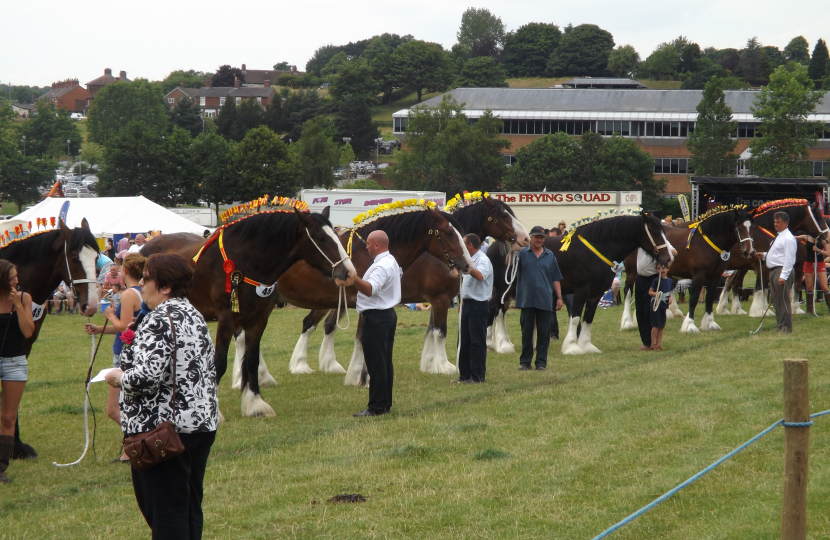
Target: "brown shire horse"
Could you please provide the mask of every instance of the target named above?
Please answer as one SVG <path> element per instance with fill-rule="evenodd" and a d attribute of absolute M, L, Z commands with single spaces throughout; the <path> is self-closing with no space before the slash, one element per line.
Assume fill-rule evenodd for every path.
<path fill-rule="evenodd" d="M 52 294 L 62 280 L 70 287 L 80 305 L 81 314 L 91 316 L 98 310 L 97 296 L 96 261 L 100 249 L 89 228 L 88 222 L 83 218 L 81 228 L 70 229 L 61 221 L 58 229 L 33 234 L 22 239 L 13 241 L 0 249 L 0 258 L 12 262 L 18 269 L 19 289 L 30 294 L 32 301 L 33 318 L 35 326 L 32 336 L 26 340 L 26 356 L 29 356 L 45 320 L 46 304 L 52 298 Z M 19 439 L 19 426 L 15 428 L 14 459 L 24 459 L 38 456 L 34 450 Z"/>
<path fill-rule="evenodd" d="M 453 276 L 442 261 L 429 253 L 423 253 L 404 273 L 401 280 L 402 294 L 402 303 L 431 302 L 430 321 L 425 338 L 420 367 L 422 372 L 433 374 L 451 374 L 457 372 L 455 365 L 449 362 L 446 351 L 447 317 L 451 301 L 459 292 L 459 278 Z M 461 235 L 475 233 L 481 238 L 488 236 L 505 241 L 519 249 L 530 242 L 527 232 L 506 203 L 488 196 L 467 206 L 458 205 L 451 215 L 458 221 Z M 331 311 L 324 326 L 325 335 L 319 356 L 321 370 L 334 359 L 333 334 L 336 330 L 336 311 Z M 303 332 L 312 333 L 326 311 L 314 310 L 304 322 Z M 292 369 L 292 373 L 311 372 L 305 363 L 307 340 L 299 342 L 294 355 L 303 359 L 302 371 Z"/>
<path fill-rule="evenodd" d="M 715 209 L 704 215 L 694 223 L 696 227 L 663 227 L 669 241 L 677 251 L 669 270 L 669 276 L 675 278 L 692 279 L 693 283 L 689 297 L 689 310 L 681 326 L 680 332 L 697 332 L 701 330 L 721 330 L 714 320 L 713 307 L 719 282 L 722 274 L 733 257 L 749 260 L 755 253 L 751 233 L 751 218 L 745 207 L 733 207 L 729 209 Z M 629 299 L 630 290 L 636 277 L 636 264 L 637 252 L 627 256 L 625 262 L 628 270 L 625 299 Z M 699 300 L 700 292 L 704 285 L 707 289 L 705 311 L 699 330 L 694 323 L 694 313 Z M 625 322 L 629 306 L 627 301 L 624 307 L 623 319 Z"/>
<path fill-rule="evenodd" d="M 434 209 L 428 209 L 384 216 L 341 234 L 340 241 L 347 245 L 351 236 L 352 256 L 358 275 L 362 275 L 372 263 L 363 241 L 372 231 L 383 230 L 389 237 L 389 250 L 404 272 L 425 252 L 440 260 L 442 269 L 455 268 L 466 272 L 470 263 L 470 258 L 459 232 L 453 224 L 453 218 Z M 291 373 L 311 373 L 306 361 L 308 340 L 316 325 L 325 315 L 327 311 L 338 307 L 338 289 L 333 281 L 320 279 L 301 264 L 297 264 L 283 275 L 278 284 L 280 294 L 291 304 L 314 310 L 303 320 L 303 332 L 295 348 L 289 366 Z M 357 375 L 350 376 L 336 361 L 333 345 L 334 330 L 326 334 L 321 350 L 319 368 L 321 372 L 336 373 L 347 373 L 346 385 L 358 385 L 362 368 L 356 369 Z M 351 365 L 362 365 L 362 347 L 360 341 L 360 323 L 359 319 Z M 355 307 L 356 289 L 350 286 L 347 291 L 347 307 Z"/>
<path fill-rule="evenodd" d="M 235 222 L 216 232 L 207 242 L 195 235 L 183 234 L 163 235 L 146 244 L 140 253 L 148 257 L 154 253 L 175 252 L 191 260 L 205 244 L 194 270 L 193 284 L 188 298 L 207 320 L 218 320 L 215 362 L 218 382 L 226 371 L 229 346 L 235 329 L 240 328 L 245 331 L 245 351 L 242 374 L 242 416 L 275 416 L 274 410 L 261 398 L 258 376 L 261 338 L 275 303 L 274 284 L 287 269 L 300 260 L 306 261 L 317 275 L 324 274 L 345 280 L 354 269 L 336 237 L 328 218 L 329 208 L 320 214 L 295 212 L 261 212 Z M 220 249 L 220 241 L 214 241 L 222 230 L 225 254 L 246 279 L 259 280 L 260 288 L 243 281 L 238 287 L 238 313 L 231 310 L 231 294 L 226 291 L 225 259 Z"/>

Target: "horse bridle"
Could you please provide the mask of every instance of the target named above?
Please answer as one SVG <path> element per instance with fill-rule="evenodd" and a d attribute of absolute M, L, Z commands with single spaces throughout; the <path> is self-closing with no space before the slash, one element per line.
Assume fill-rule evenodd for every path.
<path fill-rule="evenodd" d="M 436 225 L 433 229 L 435 218 L 436 217 L 432 216 L 432 221 L 431 226 L 428 232 L 429 237 L 427 238 L 425 247 L 425 251 L 428 251 L 429 245 L 433 238 L 433 236 L 438 240 L 441 247 L 443 251 L 448 265 L 451 271 L 455 268 L 455 265 L 451 259 L 438 229 Z"/>
<path fill-rule="evenodd" d="M 308 226 L 305 229 L 310 240 L 315 247 L 331 266 L 332 268 L 332 277 L 334 277 L 335 268 L 344 261 L 349 258 L 347 254 L 336 262 L 332 262 L 319 246 L 316 242 L 311 236 Z"/>
<path fill-rule="evenodd" d="M 668 248 L 669 244 L 664 232 L 661 232 L 661 235 L 664 241 L 664 244 L 658 245 L 656 244 L 648 227 L 647 221 L 644 225 L 645 230 L 651 243 L 654 248 L 654 252 L 655 258 L 659 253 L 659 249 L 666 248 L 669 254 L 671 262 L 674 260 L 673 254 L 672 254 L 670 249 Z"/>
<path fill-rule="evenodd" d="M 80 300 L 74 286 L 76 284 L 86 284 L 88 285 L 93 283 L 97 284 L 98 283 L 97 279 L 91 279 L 87 278 L 83 279 L 73 280 L 71 270 L 69 266 L 68 259 L 68 250 L 67 239 L 64 242 L 64 257 L 67 274 L 69 281 L 68 285 L 73 295 L 76 299 Z"/>
<path fill-rule="evenodd" d="M 501 224 L 497 217 L 487 216 L 487 220 L 492 222 L 497 225 L 504 235 L 504 239 L 512 245 L 512 244 L 517 242 L 517 235 L 511 236 Z"/>
<path fill-rule="evenodd" d="M 816 219 L 812 210 L 812 206 L 808 205 L 807 208 L 810 215 L 818 231 L 820 231 L 818 236 L 820 237 L 825 234 L 830 232 L 830 227 L 827 227 L 825 221 L 825 228 L 823 229 L 820 227 Z"/>
<path fill-rule="evenodd" d="M 750 249 L 749 252 L 751 253 L 755 252 L 754 243 L 753 239 L 748 228 L 748 238 L 742 238 L 739 228 L 739 224 L 736 223 L 735 229 L 740 243 L 742 244 L 748 241 L 750 245 Z"/>

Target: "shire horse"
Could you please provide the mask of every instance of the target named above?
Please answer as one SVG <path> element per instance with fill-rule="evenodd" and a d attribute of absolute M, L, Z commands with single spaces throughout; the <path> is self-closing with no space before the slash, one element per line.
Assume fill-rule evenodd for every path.
<path fill-rule="evenodd" d="M 670 277 L 692 279 L 692 286 L 689 295 L 689 310 L 683 321 L 680 331 L 686 333 L 721 329 L 714 319 L 713 307 L 720 278 L 732 259 L 750 260 L 755 252 L 751 230 L 752 218 L 744 206 L 721 207 L 711 210 L 695 221 L 683 227 L 664 226 L 666 237 L 677 252 L 669 269 Z M 627 272 L 621 330 L 631 320 L 629 300 L 631 296 L 636 275 L 636 251 L 625 258 Z M 695 312 L 703 286 L 707 290 L 705 312 L 699 329 L 694 324 Z"/>
<path fill-rule="evenodd" d="M 650 212 L 642 211 L 640 215 L 610 217 L 579 226 L 564 237 L 546 237 L 544 245 L 556 256 L 563 278 L 561 285 L 562 294 L 574 294 L 573 311 L 569 320 L 568 331 L 561 348 L 562 353 L 570 355 L 602 352 L 591 343 L 591 327 L 600 298 L 611 287 L 615 273 L 616 263 L 638 248 L 642 248 L 655 257 L 660 265 L 669 265 L 672 257 L 659 219 Z M 505 311 L 514 292 L 515 283 L 509 284 L 505 277 L 506 272 L 500 272 L 494 268 L 494 290 L 491 302 L 491 315 L 495 317 L 494 311 Z M 581 323 L 581 331 L 577 339 L 577 328 Z"/>
<path fill-rule="evenodd" d="M 31 337 L 26 340 L 25 349 L 28 358 L 45 320 L 46 304 L 51 298 L 54 291 L 62 281 L 69 286 L 80 305 L 80 311 L 88 317 L 93 315 L 98 309 L 96 270 L 96 262 L 99 252 L 97 241 L 90 231 L 87 220 L 83 218 L 81 227 L 70 229 L 59 219 L 59 228 L 36 233 L 9 243 L 0 249 L 0 258 L 13 263 L 18 269 L 19 289 L 30 294 L 32 298 L 32 309 L 35 328 Z M 14 459 L 25 459 L 38 456 L 33 448 L 20 440 L 19 422 L 15 430 Z"/>
<path fill-rule="evenodd" d="M 345 246 L 351 243 L 351 253 L 358 275 L 363 275 L 372 262 L 364 243 L 368 235 L 375 230 L 385 231 L 389 238 L 389 250 L 405 273 L 423 253 L 439 260 L 442 269 L 467 271 L 471 261 L 454 218 L 432 208 L 426 208 L 421 210 L 383 216 L 365 224 L 359 224 L 353 229 L 341 233 L 340 240 Z M 296 264 L 283 275 L 278 284 L 279 293 L 292 305 L 314 310 L 303 320 L 303 331 L 294 350 L 289 366 L 290 373 L 308 373 L 312 372 L 307 363 L 307 348 L 310 335 L 329 310 L 337 309 L 339 303 L 338 290 L 333 281 L 321 279 L 318 274 L 312 273 L 302 264 Z M 362 386 L 366 384 L 363 378 L 364 362 L 361 341 L 362 318 L 358 319 L 354 350 L 348 370 L 344 370 L 337 361 L 334 352 L 334 332 L 337 312 L 326 326 L 326 332 L 319 356 L 319 370 L 325 373 L 346 373 L 345 385 Z M 345 305 L 341 315 L 350 307 L 355 307 L 356 293 L 355 287 L 347 287 Z"/>
<path fill-rule="evenodd" d="M 758 251 L 767 252 L 776 234 L 773 225 L 775 211 L 785 211 L 790 219 L 788 228 L 795 235 L 805 233 L 811 236 L 826 240 L 828 231 L 827 219 L 822 217 L 822 209 L 818 203 L 809 204 L 805 199 L 784 199 L 767 203 L 753 210 L 754 220 L 752 230 L 753 238 Z M 762 287 L 766 287 L 769 275 L 764 262 L 753 258 L 749 261 L 741 260 L 731 261 L 727 269 L 736 271 L 725 288 L 720 301 L 726 308 L 728 291 L 732 291 L 732 314 L 746 314 L 740 307 L 740 296 L 743 286 L 743 281 L 748 271 L 753 270 L 757 274 L 753 297 L 749 312 L 749 317 L 761 317 L 766 309 L 767 303 Z M 799 241 L 794 270 L 794 282 L 792 304 L 792 314 L 803 313 L 798 306 L 798 301 L 803 273 L 803 264 L 808 256 L 804 244 Z M 717 312 L 729 313 L 726 309 Z"/>
<path fill-rule="evenodd" d="M 315 274 L 331 276 L 345 281 L 354 268 L 333 231 L 328 207 L 320 214 L 292 211 L 263 211 L 219 228 L 207 241 L 196 235 L 181 233 L 161 236 L 146 244 L 140 253 L 146 257 L 155 253 L 174 252 L 191 261 L 198 253 L 189 300 L 206 319 L 218 321 L 215 352 L 215 366 L 218 382 L 226 372 L 228 351 L 235 329 L 240 328 L 245 332 L 245 352 L 243 357 L 241 410 L 243 416 L 275 416 L 274 410 L 261 398 L 258 371 L 261 339 L 277 297 L 274 293 L 276 282 L 290 266 L 301 260 L 307 262 Z M 236 290 L 238 296 L 238 311 L 233 311 L 228 283 L 230 275 L 225 272 L 226 261 L 232 261 L 235 271 L 243 272 Z"/>

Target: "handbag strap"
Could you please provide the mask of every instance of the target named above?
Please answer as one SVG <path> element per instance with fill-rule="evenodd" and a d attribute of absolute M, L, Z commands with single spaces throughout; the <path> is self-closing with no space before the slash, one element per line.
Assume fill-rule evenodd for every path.
<path fill-rule="evenodd" d="M 177 338 L 174 324 L 169 311 L 167 313 L 168 322 L 169 321 L 173 339 L 173 348 L 172 371 L 172 394 L 173 410 L 177 411 L 178 407 L 177 406 L 178 401 L 176 397 L 177 367 Z"/>

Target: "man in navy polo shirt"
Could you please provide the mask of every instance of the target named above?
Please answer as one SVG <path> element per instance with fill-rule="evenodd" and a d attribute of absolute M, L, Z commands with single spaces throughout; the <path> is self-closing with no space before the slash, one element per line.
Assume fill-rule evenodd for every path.
<path fill-rule="evenodd" d="M 553 317 L 552 300 L 555 292 L 557 312 L 563 305 L 560 283 L 562 276 L 553 252 L 544 247 L 545 234 L 543 227 L 535 226 L 530 231 L 531 245 L 522 249 L 519 254 L 519 266 L 517 278 L 516 307 L 521 309 L 520 322 L 522 330 L 522 349 L 520 359 L 520 370 L 530 370 L 533 357 L 533 333 L 536 328 L 536 369 L 542 371 L 546 370 L 551 322 Z"/>

